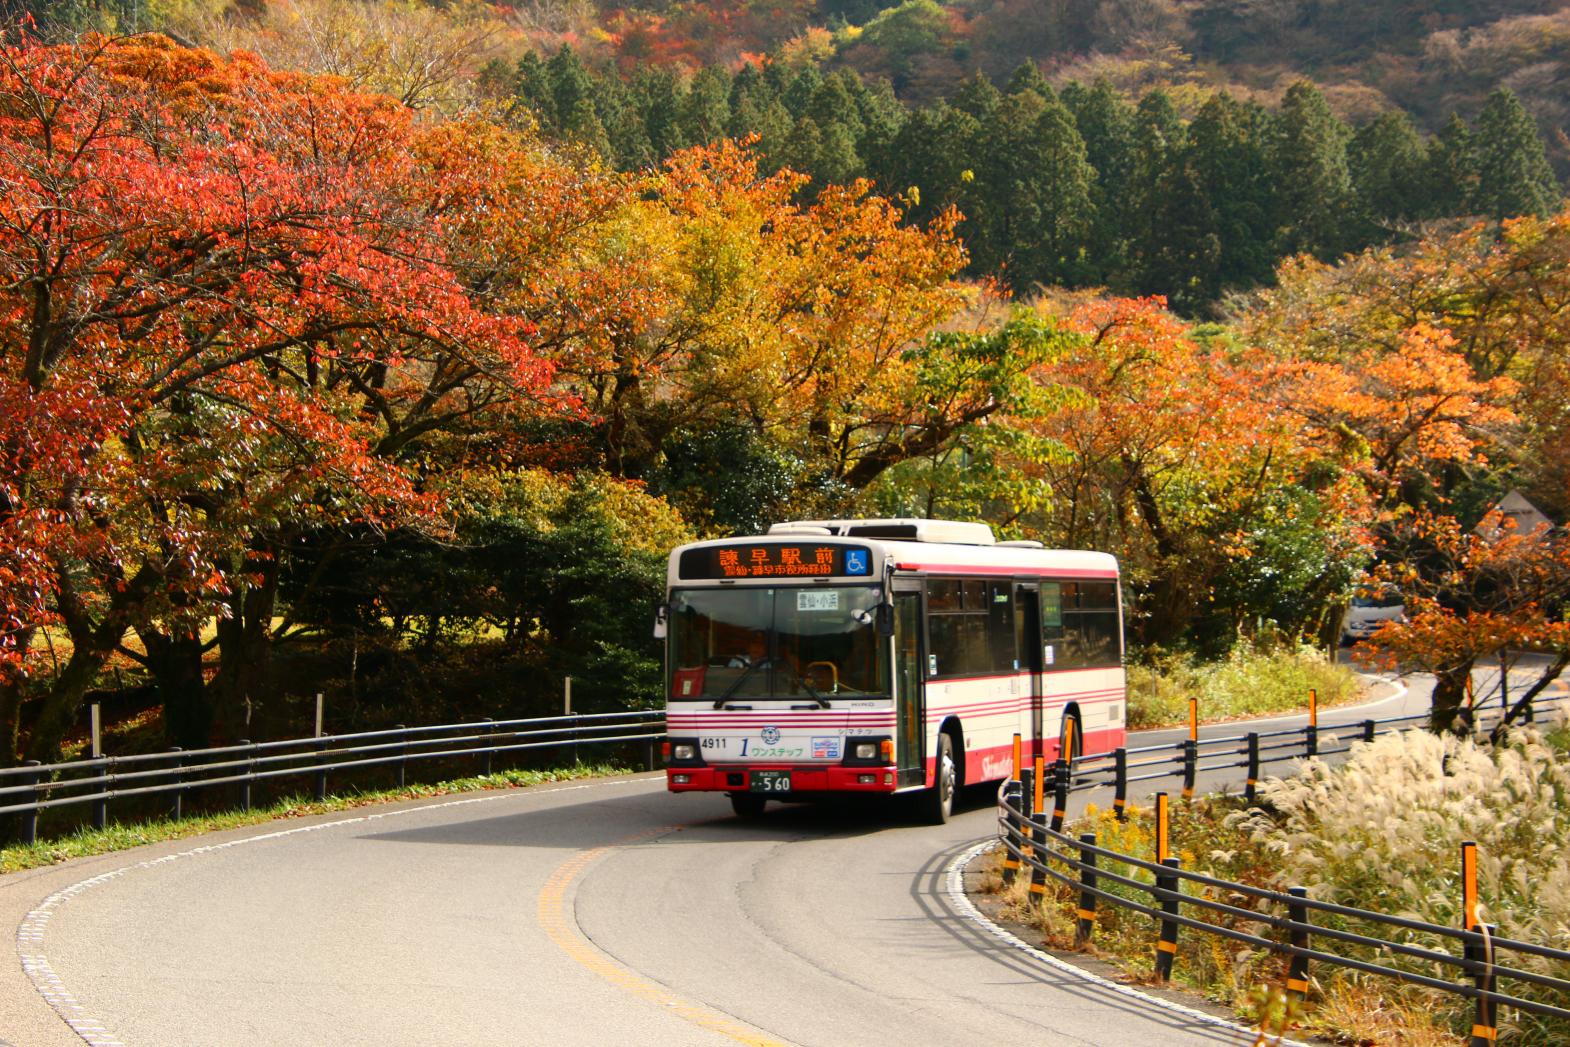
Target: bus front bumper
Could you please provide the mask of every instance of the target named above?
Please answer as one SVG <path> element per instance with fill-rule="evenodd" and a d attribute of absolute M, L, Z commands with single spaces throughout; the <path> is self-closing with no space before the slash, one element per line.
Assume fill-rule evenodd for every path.
<path fill-rule="evenodd" d="M 666 770 L 668 791 L 707 791 L 742 792 L 749 791 L 752 771 L 790 771 L 789 793 L 844 792 L 889 793 L 895 791 L 898 777 L 893 766 L 748 766 L 720 766 L 671 767 Z"/>

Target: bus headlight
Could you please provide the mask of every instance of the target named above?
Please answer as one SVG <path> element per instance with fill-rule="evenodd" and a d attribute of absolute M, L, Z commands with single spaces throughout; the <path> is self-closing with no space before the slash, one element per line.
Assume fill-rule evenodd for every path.
<path fill-rule="evenodd" d="M 858 760 L 874 760 L 878 755 L 879 745 L 875 742 L 857 742 L 854 747 L 854 757 Z"/>
<path fill-rule="evenodd" d="M 690 761 L 697 758 L 697 746 L 691 743 L 673 743 L 671 751 L 673 759 L 680 761 Z"/>

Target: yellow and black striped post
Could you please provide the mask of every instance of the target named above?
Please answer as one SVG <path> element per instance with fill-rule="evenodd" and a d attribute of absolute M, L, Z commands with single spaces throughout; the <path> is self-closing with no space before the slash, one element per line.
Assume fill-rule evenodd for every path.
<path fill-rule="evenodd" d="M 1475 930 L 1480 922 L 1478 909 L 1477 850 L 1475 841 L 1464 841 L 1461 846 L 1463 901 L 1463 926 L 1465 930 Z"/>
<path fill-rule="evenodd" d="M 1249 732 L 1246 737 L 1247 763 L 1247 773 L 1245 789 L 1245 800 L 1252 804 L 1256 797 L 1257 784 L 1260 771 L 1260 735 L 1256 732 Z"/>
<path fill-rule="evenodd" d="M 1078 944 L 1083 946 L 1090 941 L 1097 917 L 1095 891 L 1098 881 L 1096 868 L 1097 857 L 1093 849 L 1098 839 L 1094 833 L 1080 834 L 1080 873 L 1081 889 L 1077 912 L 1076 937 Z"/>
<path fill-rule="evenodd" d="M 1300 953 L 1293 953 L 1289 959 L 1286 986 L 1288 994 L 1298 999 L 1304 998 L 1309 990 L 1308 973 L 1308 958 Z M 1289 943 L 1296 949 L 1308 949 L 1310 942 L 1310 932 L 1294 927 L 1289 932 Z M 1288 917 L 1293 924 L 1305 925 L 1309 922 L 1307 906 L 1288 903 Z M 1307 888 L 1293 885 L 1287 892 L 1295 899 L 1307 898 Z"/>
<path fill-rule="evenodd" d="M 1034 860 L 1030 868 L 1030 881 L 1029 892 L 1033 898 L 1040 898 L 1045 894 L 1046 879 L 1045 864 L 1047 860 L 1047 817 L 1044 811 L 1038 811 L 1032 816 L 1030 832 L 1035 845 L 1034 852 Z"/>
<path fill-rule="evenodd" d="M 1116 819 L 1121 822 L 1126 820 L 1126 810 L 1128 779 L 1127 751 L 1125 747 L 1121 747 L 1114 751 L 1114 781 L 1115 793 L 1113 803 L 1113 808 Z"/>
<path fill-rule="evenodd" d="M 1038 754 L 1034 759 L 1033 802 L 1031 809 L 1033 814 L 1043 814 L 1045 810 L 1045 791 L 1046 777 L 1044 756 Z"/>
<path fill-rule="evenodd" d="M 1183 770 L 1182 798 L 1186 801 L 1192 800 L 1194 794 L 1197 776 L 1198 744 L 1196 740 L 1191 739 L 1183 741 L 1183 754 L 1182 758 Z"/>
<path fill-rule="evenodd" d="M 1168 833 L 1169 835 L 1169 804 L 1167 792 L 1158 792 L 1155 796 L 1155 837 L 1156 859 L 1157 863 L 1164 863 L 1170 855 Z"/>
<path fill-rule="evenodd" d="M 1158 980 L 1164 982 L 1169 980 L 1176 951 L 1177 926 L 1173 921 L 1163 918 L 1160 923 L 1155 959 L 1155 974 Z M 1155 829 L 1156 861 L 1163 866 L 1175 867 L 1177 860 L 1170 856 L 1169 843 L 1169 801 L 1166 792 L 1158 792 L 1155 797 Z M 1157 873 L 1156 886 L 1160 891 L 1175 892 L 1177 884 L 1176 877 L 1166 873 Z M 1161 908 L 1164 914 L 1172 915 L 1177 912 L 1176 898 L 1161 898 Z"/>
<path fill-rule="evenodd" d="M 1474 983 L 1480 994 L 1493 992 L 1495 987 L 1491 941 L 1495 928 L 1482 923 L 1479 912 L 1477 849 L 1475 841 L 1462 842 L 1463 929 L 1479 933 L 1481 940 L 1466 942 L 1464 949 L 1466 959 L 1476 964 L 1473 975 Z M 1470 1047 L 1492 1047 L 1497 1039 L 1497 1002 L 1488 996 L 1479 995 L 1475 1001 L 1474 1021 L 1469 1042 Z"/>
<path fill-rule="evenodd" d="M 1309 721 L 1305 734 L 1306 742 L 1306 754 L 1311 757 L 1317 755 L 1318 747 L 1317 698 L 1317 688 L 1310 688 L 1309 695 L 1308 717 Z"/>
<path fill-rule="evenodd" d="M 1177 923 L 1170 918 L 1179 914 L 1179 902 L 1177 896 L 1179 888 L 1179 878 L 1175 873 L 1180 867 L 1180 860 L 1174 857 L 1166 857 L 1160 863 L 1170 871 L 1156 874 L 1156 888 L 1165 893 L 1161 898 L 1162 915 L 1155 955 L 1155 973 L 1157 980 L 1164 983 L 1169 981 L 1177 949 Z"/>
<path fill-rule="evenodd" d="M 1009 842 L 1022 849 L 1024 837 L 1022 817 L 1025 800 L 1021 783 L 1022 759 L 1022 739 L 1020 734 L 1014 733 L 1012 745 L 1012 765 L 1010 777 L 1005 786 L 1004 794 L 1009 810 L 1006 816 L 1009 833 Z M 1006 886 L 1012 884 L 1017 876 L 1020 868 L 1020 860 L 1013 851 L 1006 849 L 1003 865 L 1003 881 Z"/>
<path fill-rule="evenodd" d="M 1053 806 L 1051 827 L 1054 832 L 1061 832 L 1066 812 L 1067 798 L 1072 776 L 1072 758 L 1074 743 L 1075 719 L 1069 718 L 1064 721 L 1064 734 L 1060 741 L 1058 757 L 1053 770 Z"/>

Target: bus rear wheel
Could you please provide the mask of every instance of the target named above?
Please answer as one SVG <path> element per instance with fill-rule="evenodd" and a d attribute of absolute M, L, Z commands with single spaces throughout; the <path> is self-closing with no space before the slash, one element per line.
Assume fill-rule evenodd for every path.
<path fill-rule="evenodd" d="M 921 812 L 924 821 L 937 825 L 948 823 L 952 814 L 957 784 L 957 773 L 950 735 L 939 734 L 939 741 L 934 785 L 922 795 Z"/>
<path fill-rule="evenodd" d="M 764 812 L 767 800 L 764 796 L 752 793 L 742 793 L 734 792 L 729 794 L 730 799 L 735 815 L 741 818 L 748 819 L 760 817 Z"/>

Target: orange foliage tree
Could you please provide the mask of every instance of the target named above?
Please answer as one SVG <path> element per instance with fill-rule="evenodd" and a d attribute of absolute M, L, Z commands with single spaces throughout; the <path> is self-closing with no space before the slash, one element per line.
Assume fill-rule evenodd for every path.
<path fill-rule="evenodd" d="M 1017 465 L 1038 477 L 1052 492 L 1042 530 L 1055 544 L 1118 550 L 1140 595 L 1134 627 L 1147 642 L 1171 643 L 1206 616 L 1226 621 L 1234 636 L 1247 618 L 1266 613 L 1295 629 L 1314 628 L 1319 608 L 1343 586 L 1366 551 L 1359 490 L 1334 475 L 1315 470 L 1318 453 L 1280 403 L 1291 374 L 1269 356 L 1223 342 L 1207 343 L 1156 299 L 1102 299 L 1078 305 L 1063 320 L 1078 336 L 1061 359 L 1038 369 L 1038 380 L 1069 391 L 1035 416 L 1015 416 L 1009 421 L 1057 446 Z"/>
<path fill-rule="evenodd" d="M 413 476 L 384 451 L 408 446 L 408 433 L 471 414 L 480 405 L 543 389 L 552 370 L 529 346 L 527 323 L 503 313 L 448 258 L 444 206 L 409 112 L 387 101 L 348 93 L 336 82 L 270 72 L 244 55 L 228 61 L 152 38 L 61 46 L 9 45 L 0 56 L 0 273 L 0 533 L 3 537 L 3 719 L 8 754 L 17 751 L 19 711 L 40 627 L 57 625 L 71 640 L 67 662 L 39 692 L 28 754 L 52 754 L 93 676 L 131 628 L 144 633 L 147 659 L 175 658 L 189 671 L 198 628 L 215 614 L 265 631 L 270 613 L 267 571 L 279 535 L 327 518 L 389 523 L 431 514 Z M 182 736 L 201 737 L 207 728 L 197 707 Z M 263 598 L 255 609 L 235 602 L 248 587 Z"/>
<path fill-rule="evenodd" d="M 1532 702 L 1570 663 L 1570 621 L 1565 618 L 1565 602 L 1570 596 L 1570 537 L 1544 528 L 1526 534 L 1515 531 L 1511 520 L 1491 512 L 1474 531 L 1463 531 L 1451 516 L 1424 514 L 1402 522 L 1396 554 L 1376 571 L 1377 582 L 1399 588 L 1405 600 L 1406 619 L 1382 624 L 1363 655 L 1366 660 L 1388 667 L 1428 671 L 1436 677 L 1430 724 L 1435 731 L 1465 729 L 1473 667 L 1486 660 L 1534 651 L 1547 657 L 1537 668 L 1537 676 L 1508 710 L 1495 734 L 1517 721 Z"/>

